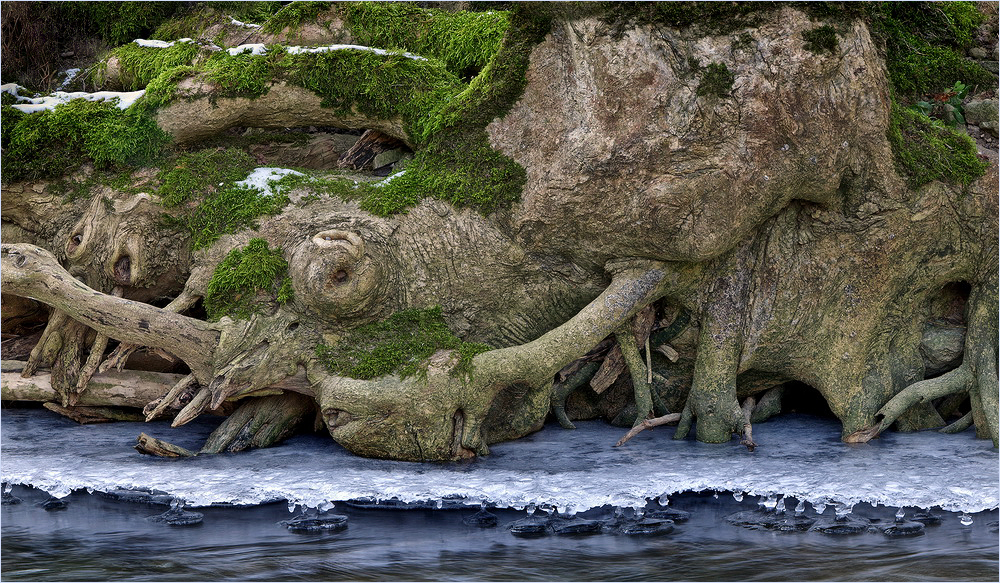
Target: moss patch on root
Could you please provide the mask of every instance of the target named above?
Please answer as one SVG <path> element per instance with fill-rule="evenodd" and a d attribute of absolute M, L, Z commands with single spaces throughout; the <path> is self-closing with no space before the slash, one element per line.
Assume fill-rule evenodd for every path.
<path fill-rule="evenodd" d="M 901 173 L 909 178 L 911 185 L 915 187 L 936 180 L 966 186 L 985 173 L 988 163 L 978 158 L 976 146 L 970 137 L 950 129 L 942 123 L 917 112 L 892 103 L 888 137 L 897 157 L 897 161 Z"/>
<path fill-rule="evenodd" d="M 316 349 L 317 356 L 331 373 L 361 379 L 370 379 L 396 373 L 402 378 L 414 375 L 423 370 L 427 359 L 438 350 L 457 350 L 460 360 L 455 372 L 469 373 L 473 356 L 492 349 L 489 345 L 478 343 L 466 343 L 450 332 L 444 321 L 440 306 L 427 309 L 413 309 L 397 312 L 384 321 L 366 325 L 353 329 L 333 347 L 321 344 Z"/>
<path fill-rule="evenodd" d="M 280 213 L 290 200 L 286 195 L 278 193 L 269 195 L 254 188 L 237 185 L 237 181 L 245 179 L 255 164 L 253 159 L 242 150 L 234 149 L 225 150 L 209 149 L 179 157 L 171 168 L 160 172 L 161 185 L 157 192 L 161 196 L 163 207 L 179 210 L 165 218 L 169 224 L 180 227 L 191 234 L 193 248 L 197 250 L 209 246 L 224 234 L 231 233 L 253 225 L 260 216 Z"/>
<path fill-rule="evenodd" d="M 158 127 L 153 119 L 134 106 L 122 111 L 113 102 L 94 102 L 78 99 L 56 106 L 53 110 L 27 114 L 8 106 L 2 107 L 3 173 L 3 181 L 57 177 L 72 171 L 85 162 L 91 161 L 97 169 L 139 167 L 158 157 L 169 140 L 169 136 Z"/>
<path fill-rule="evenodd" d="M 735 79 L 734 75 L 724 63 L 710 63 L 704 70 L 698 87 L 695 93 L 699 96 L 706 96 L 727 97 L 731 95 L 732 90 Z"/>
<path fill-rule="evenodd" d="M 828 53 L 832 55 L 836 54 L 839 48 L 839 42 L 837 36 L 836 29 L 828 24 L 802 32 L 802 36 L 805 42 L 805 49 L 818 55 Z"/>
<path fill-rule="evenodd" d="M 468 11 L 450 12 L 433 9 L 425 9 L 408 2 L 348 2 L 337 5 L 354 37 L 361 44 L 389 49 L 400 49 L 439 59 L 452 73 L 465 78 L 473 77 L 486 66 L 499 49 L 509 24 L 509 14 L 505 11 L 475 12 Z"/>
<path fill-rule="evenodd" d="M 111 55 L 117 58 L 120 68 L 120 82 L 124 91 L 133 91 L 145 88 L 150 82 L 166 70 L 182 65 L 189 65 L 198 54 L 200 49 L 198 44 L 191 42 L 177 42 L 172 47 L 160 48 L 141 46 L 134 42 L 123 45 L 112 50 Z M 96 79 L 97 85 L 101 84 L 100 80 Z"/>
<path fill-rule="evenodd" d="M 291 281 L 287 274 L 288 265 L 280 248 L 270 249 L 265 239 L 253 238 L 243 249 L 233 249 L 218 266 L 208 284 L 203 304 L 210 321 L 217 321 L 224 316 L 240 319 L 246 319 L 257 313 L 262 313 L 276 304 L 285 304 L 293 298 Z"/>

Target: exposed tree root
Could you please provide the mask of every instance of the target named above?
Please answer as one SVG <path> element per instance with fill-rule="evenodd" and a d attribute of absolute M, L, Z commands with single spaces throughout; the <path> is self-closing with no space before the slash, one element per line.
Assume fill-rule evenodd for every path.
<path fill-rule="evenodd" d="M 650 390 L 650 384 L 647 380 L 647 370 L 643 359 L 639 352 L 637 343 L 633 334 L 631 325 L 626 325 L 619 329 L 615 335 L 623 357 L 631 376 L 636 408 L 636 416 L 632 426 L 638 425 L 652 413 L 653 405 Z"/>
<path fill-rule="evenodd" d="M 570 420 L 565 410 L 566 400 L 571 393 L 588 382 L 601 365 L 596 362 L 588 362 L 563 381 L 559 383 L 554 384 L 551 399 L 551 409 L 557 420 L 564 429 L 575 429 L 575 425 Z"/>
<path fill-rule="evenodd" d="M 174 445 L 150 436 L 142 432 L 138 437 L 136 445 L 134 447 L 139 453 L 161 457 L 192 457 L 196 455 L 195 453 L 182 447 Z"/>
<path fill-rule="evenodd" d="M 748 451 L 753 452 L 757 446 L 753 439 L 752 432 L 752 426 L 751 421 L 756 402 L 753 397 L 747 397 L 744 402 L 741 409 L 743 420 L 743 428 L 741 444 L 747 447 Z"/>
<path fill-rule="evenodd" d="M 658 426 L 666 425 L 678 422 L 681 418 L 681 414 L 676 413 L 673 413 L 650 419 L 644 419 L 625 434 L 615 445 L 615 447 L 621 446 L 642 431 Z"/>
<path fill-rule="evenodd" d="M 81 424 L 101 423 L 117 421 L 140 421 L 144 418 L 136 412 L 114 407 L 96 407 L 80 406 L 64 407 L 55 403 L 47 402 L 42 405 L 47 409 L 57 413 Z"/>
<path fill-rule="evenodd" d="M 197 382 L 194 376 L 189 374 L 177 381 L 163 397 L 154 400 L 147 403 L 143 409 L 145 416 L 145 421 L 150 421 L 160 416 L 169 408 L 181 409 L 182 405 L 180 405 L 181 397 L 190 389 L 196 386 Z"/>
<path fill-rule="evenodd" d="M 973 415 L 971 411 L 962 417 L 954 422 L 939 430 L 940 433 L 953 434 L 962 432 L 969 428 L 973 423 Z"/>
<path fill-rule="evenodd" d="M 315 401 L 307 396 L 293 393 L 247 399 L 211 434 L 199 454 L 216 454 L 224 451 L 237 452 L 252 448 L 262 448 L 277 444 L 291 436 L 304 420 L 312 421 L 316 406 Z"/>

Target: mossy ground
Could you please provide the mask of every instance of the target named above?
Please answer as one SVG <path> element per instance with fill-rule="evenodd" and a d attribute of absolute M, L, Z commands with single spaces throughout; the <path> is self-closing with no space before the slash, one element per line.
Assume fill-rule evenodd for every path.
<path fill-rule="evenodd" d="M 397 312 L 384 321 L 359 327 L 352 330 L 334 346 L 318 345 L 316 355 L 331 373 L 361 379 L 370 379 L 395 373 L 404 378 L 421 372 L 426 360 L 435 352 L 444 349 L 455 350 L 459 353 L 460 361 L 456 371 L 467 372 L 475 355 L 493 349 L 487 344 L 464 342 L 451 333 L 444 321 L 440 306 L 427 309 L 413 309 Z"/>
<path fill-rule="evenodd" d="M 204 300 L 204 307 L 210 321 L 217 321 L 224 316 L 240 319 L 246 319 L 253 315 L 264 311 L 274 304 L 285 304 L 293 298 L 291 280 L 287 275 L 287 263 L 280 248 L 270 249 L 264 239 L 254 238 L 243 249 L 233 249 L 217 267 L 208 285 Z"/>
<path fill-rule="evenodd" d="M 169 138 L 156 124 L 153 119 L 137 108 L 121 110 L 112 102 L 94 102 L 78 99 L 56 106 L 53 110 L 29 114 L 25 114 L 9 106 L 2 106 L 3 181 L 59 177 L 70 172 L 89 160 L 99 169 L 137 167 L 151 162 L 160 155 Z"/>
<path fill-rule="evenodd" d="M 235 148 L 227 150 L 209 149 L 180 156 L 172 167 L 160 173 L 161 186 L 158 191 L 164 207 L 179 209 L 166 219 L 168 223 L 183 228 L 191 234 L 192 247 L 197 250 L 209 246 L 224 234 L 253 226 L 260 216 L 279 213 L 289 202 L 288 196 L 279 193 L 269 194 L 234 183 L 246 178 L 256 162 L 245 152 Z"/>

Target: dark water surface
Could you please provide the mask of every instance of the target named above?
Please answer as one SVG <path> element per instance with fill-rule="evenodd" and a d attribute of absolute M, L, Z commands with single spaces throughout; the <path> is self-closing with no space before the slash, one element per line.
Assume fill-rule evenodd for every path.
<path fill-rule="evenodd" d="M 754 531 L 730 525 L 723 518 L 733 512 L 757 507 L 749 497 L 739 504 L 728 494 L 688 494 L 672 497 L 671 507 L 692 512 L 691 519 L 668 534 L 649 538 L 607 534 L 571 537 L 551 535 L 532 539 L 514 537 L 503 525 L 526 515 L 523 511 L 496 510 L 501 524 L 493 529 L 468 526 L 462 521 L 476 510 L 400 510 L 358 509 L 339 504 L 334 511 L 350 517 L 348 529 L 330 534 L 291 533 L 277 522 L 290 518 L 286 503 L 244 508 L 203 508 L 204 522 L 197 526 L 173 527 L 144 520 L 166 508 L 114 501 L 80 491 L 69 496 L 66 510 L 47 511 L 34 504 L 48 498 L 44 492 L 17 486 L 13 492 L 23 503 L 2 508 L 2 576 L 4 581 L 341 581 L 475 580 L 632 581 L 690 580 L 695 581 L 996 581 L 998 577 L 997 511 L 974 513 L 972 525 L 962 525 L 957 514 L 942 512 L 943 522 L 917 537 L 895 539 L 868 533 L 848 536 Z M 854 514 L 891 520 L 894 510 L 860 505 Z M 587 516 L 610 516 L 611 509 L 594 509 Z"/>

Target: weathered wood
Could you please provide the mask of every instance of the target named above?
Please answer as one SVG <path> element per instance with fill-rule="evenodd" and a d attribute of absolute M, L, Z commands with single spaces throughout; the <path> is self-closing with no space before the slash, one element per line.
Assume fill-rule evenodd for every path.
<path fill-rule="evenodd" d="M 182 447 L 174 445 L 156 438 L 150 436 L 141 432 L 133 449 L 143 454 L 164 457 L 192 457 L 196 455 L 195 453 Z"/>
<path fill-rule="evenodd" d="M 666 425 L 678 422 L 681 418 L 681 414 L 675 413 L 671 413 L 663 416 L 651 419 L 645 419 L 640 423 L 628 431 L 614 446 L 618 448 L 643 430 L 650 429 L 657 426 Z"/>
<path fill-rule="evenodd" d="M 369 129 L 357 141 L 352 147 L 342 154 L 338 162 L 338 167 L 356 170 L 368 169 L 378 154 L 406 146 L 403 142 L 393 137 L 378 131 Z"/>
<path fill-rule="evenodd" d="M 78 405 L 82 406 L 143 408 L 150 402 L 163 396 L 184 375 L 164 373 L 126 370 L 120 373 L 96 374 L 91 378 L 87 391 L 79 396 Z M 29 378 L 23 378 L 20 374 L 26 364 L 22 361 L 2 361 L 0 398 L 6 401 L 61 402 L 61 397 L 51 385 L 49 374 L 38 374 Z"/>
<path fill-rule="evenodd" d="M 165 349 L 176 355 L 189 365 L 196 377 L 205 377 L 211 372 L 214 352 L 219 338 L 219 332 L 206 322 L 168 312 L 150 305 L 99 293 L 71 276 L 58 262 L 51 253 L 39 247 L 23 244 L 4 244 L 0 249 L 0 262 L 2 266 L 2 283 L 6 291 L 39 300 L 65 312 L 76 321 L 119 341 Z M 208 383 L 209 378 L 199 378 L 200 382 Z"/>
<path fill-rule="evenodd" d="M 263 448 L 280 443 L 292 435 L 305 419 L 312 420 L 316 405 L 313 399 L 304 395 L 292 393 L 245 399 L 236 411 L 225 420 L 209 437 L 199 454 L 213 454 L 225 451 L 238 452 L 253 448 Z"/>
<path fill-rule="evenodd" d="M 751 419 L 757 401 L 752 397 L 747 397 L 744 402 L 741 409 L 743 420 L 743 435 L 740 443 L 747 447 L 748 451 L 753 452 L 758 445 L 753 441 Z"/>
<path fill-rule="evenodd" d="M 43 404 L 45 408 L 68 418 L 80 424 L 103 423 L 117 421 L 142 421 L 143 417 L 141 414 L 118 407 L 96 407 L 80 406 L 64 407 L 56 403 L 47 402 Z"/>

